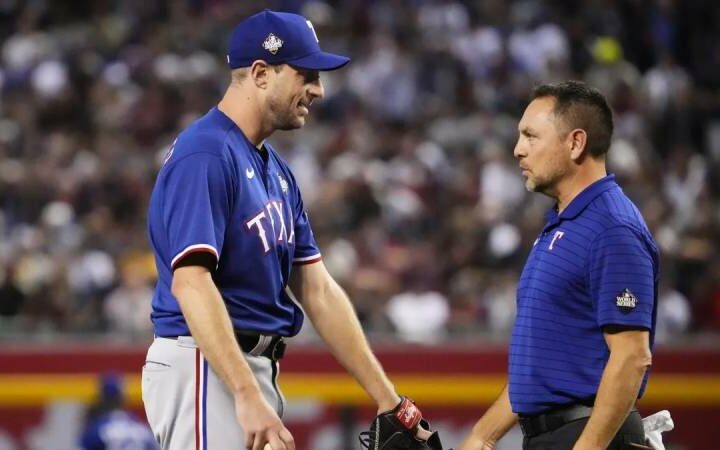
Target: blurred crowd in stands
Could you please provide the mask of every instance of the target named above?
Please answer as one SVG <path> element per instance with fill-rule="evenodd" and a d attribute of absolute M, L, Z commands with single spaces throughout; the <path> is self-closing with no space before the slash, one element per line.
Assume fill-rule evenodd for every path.
<path fill-rule="evenodd" d="M 0 0 L 0 336 L 95 332 L 141 339 L 152 335 L 148 309 L 156 273 L 146 239 L 146 205 L 160 161 L 180 129 L 215 105 L 229 81 L 224 52 L 229 32 L 240 19 L 265 7 L 301 13 L 312 20 L 324 47 L 354 58 L 344 70 L 322 74 L 326 98 L 314 104 L 309 124 L 302 130 L 275 134 L 271 141 L 286 156 L 297 176 L 326 265 L 348 291 L 368 332 L 428 343 L 451 337 L 506 339 L 514 316 L 514 290 L 519 271 L 552 202 L 540 195 L 527 193 L 512 153 L 518 120 L 535 83 L 581 78 L 605 92 L 614 109 L 616 132 L 608 163 L 631 198 L 639 205 L 662 250 L 658 338 L 666 343 L 720 332 L 720 8 L 714 0 L 586 0 L 569 2 L 528 0 L 304 0 L 270 1 L 210 0 L 81 0 L 63 3 L 49 0 Z"/>

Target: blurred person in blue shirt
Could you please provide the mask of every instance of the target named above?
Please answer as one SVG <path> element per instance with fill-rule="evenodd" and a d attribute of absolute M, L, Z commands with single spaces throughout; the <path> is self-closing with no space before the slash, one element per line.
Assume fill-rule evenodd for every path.
<path fill-rule="evenodd" d="M 124 409 L 124 391 L 121 380 L 116 374 L 106 374 L 101 377 L 100 384 L 100 394 L 98 400 L 90 409 L 88 413 L 85 428 L 81 436 L 79 449 L 86 450 L 155 450 L 159 449 L 149 427 L 133 414 Z"/>

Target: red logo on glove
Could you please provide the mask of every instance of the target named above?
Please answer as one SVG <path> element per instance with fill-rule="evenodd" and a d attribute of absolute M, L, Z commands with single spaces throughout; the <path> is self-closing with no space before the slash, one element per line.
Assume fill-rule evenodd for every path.
<path fill-rule="evenodd" d="M 411 400 L 404 398 L 403 400 L 397 408 L 395 415 L 402 425 L 409 429 L 414 429 L 418 424 L 422 418 L 421 412 Z"/>

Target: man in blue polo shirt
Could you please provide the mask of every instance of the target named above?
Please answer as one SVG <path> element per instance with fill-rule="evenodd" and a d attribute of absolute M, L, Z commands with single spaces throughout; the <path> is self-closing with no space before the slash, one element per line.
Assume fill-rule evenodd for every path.
<path fill-rule="evenodd" d="M 219 104 L 184 130 L 173 144 L 158 175 L 149 206 L 148 229 L 159 275 L 152 302 L 152 317 L 156 337 L 148 351 L 142 377 L 142 394 L 148 421 L 163 450 L 199 450 L 252 449 L 295 450 L 294 438 L 281 421 L 284 400 L 277 386 L 278 362 L 284 351 L 283 338 L 297 334 L 305 318 L 297 299 L 334 355 L 378 405 L 378 411 L 413 411 L 407 430 L 426 440 L 431 434 L 417 427 L 421 413 L 406 399 L 401 400 L 370 349 L 347 296 L 325 269 L 294 176 L 287 165 L 266 140 L 274 131 L 296 129 L 304 126 L 312 102 L 324 95 L 319 72 L 341 68 L 349 58 L 321 51 L 313 25 L 302 16 L 265 10 L 246 19 L 236 27 L 231 37 L 227 59 L 231 72 L 231 83 Z"/>
<path fill-rule="evenodd" d="M 460 450 L 492 449 L 497 441 L 518 421 L 524 433 L 523 450 L 647 449 L 640 416 L 634 406 L 646 386 L 655 326 L 658 273 L 658 250 L 640 213 L 605 169 L 605 157 L 610 145 L 613 127 L 611 110 L 600 93 L 578 81 L 537 86 L 518 126 L 519 137 L 514 151 L 529 191 L 540 192 L 556 200 L 556 204 L 547 216 L 547 223 L 535 242 L 522 273 L 517 290 L 517 315 L 510 343 L 508 384 L 496 401 L 474 427 Z"/>

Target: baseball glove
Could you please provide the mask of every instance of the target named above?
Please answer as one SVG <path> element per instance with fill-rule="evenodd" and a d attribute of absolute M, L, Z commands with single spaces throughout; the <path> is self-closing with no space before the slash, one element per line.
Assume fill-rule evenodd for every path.
<path fill-rule="evenodd" d="M 392 410 L 376 416 L 369 430 L 360 433 L 359 440 L 363 447 L 370 450 L 443 450 L 437 431 L 433 433 L 427 441 L 416 439 L 418 425 L 429 430 L 429 424 L 423 419 L 420 411 L 415 405 L 413 401 L 405 397 L 401 397 L 401 402 Z"/>

